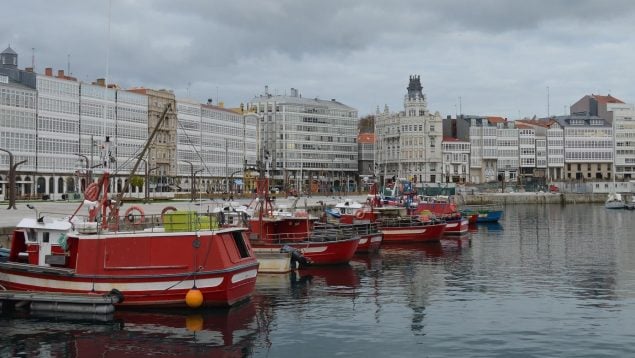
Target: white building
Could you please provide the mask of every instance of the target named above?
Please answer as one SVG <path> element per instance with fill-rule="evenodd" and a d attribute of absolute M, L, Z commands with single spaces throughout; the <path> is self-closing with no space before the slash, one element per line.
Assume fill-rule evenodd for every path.
<path fill-rule="evenodd" d="M 505 181 L 509 181 L 509 182 L 517 180 L 519 169 L 520 160 L 519 153 L 519 131 L 512 122 L 498 124 L 497 135 L 497 164 L 498 174 L 502 175 Z"/>
<path fill-rule="evenodd" d="M 564 171 L 564 179 L 579 180 L 606 179 L 612 179 L 613 149 L 613 131 L 610 123 L 604 119 L 596 116 L 582 115 L 572 115 L 568 116 L 561 116 L 554 118 L 564 130 L 564 158 L 565 162 Z"/>
<path fill-rule="evenodd" d="M 443 159 L 442 168 L 442 176 L 444 182 L 464 183 L 469 180 L 470 168 L 470 142 L 451 137 L 444 137 L 442 144 Z"/>
<path fill-rule="evenodd" d="M 17 70 L 17 55 L 10 47 L 0 54 L 0 148 L 13 154 L 15 164 L 26 159 L 27 162 L 18 166 L 18 173 L 35 171 L 37 161 L 36 154 L 36 103 L 37 94 L 35 90 L 35 73 Z M 0 191 L 0 200 L 4 200 L 6 194 L 7 176 L 9 168 L 9 154 L 0 150 Z M 18 174 L 17 181 L 18 188 L 17 196 L 31 193 L 32 175 Z"/>
<path fill-rule="evenodd" d="M 198 190 L 205 192 L 221 192 L 241 190 L 245 189 L 244 178 L 245 163 L 255 163 L 256 157 L 256 131 L 257 121 L 254 115 L 244 115 L 238 112 L 209 104 L 202 104 L 183 99 L 177 99 L 177 116 L 179 123 L 177 130 L 177 150 L 179 186 L 182 190 L 191 190 L 192 173 L 196 173 L 195 178 Z"/>
<path fill-rule="evenodd" d="M 418 188 L 424 185 L 421 183 L 442 183 L 442 121 L 439 112 L 433 114 L 428 111 L 426 98 L 423 94 L 419 76 L 410 76 L 409 84 L 404 100 L 404 111 L 397 113 L 389 113 L 387 106 L 381 114 L 378 109 L 376 116 L 375 128 L 376 144 L 376 159 L 382 183 L 392 177 L 405 178 L 417 183 Z"/>
<path fill-rule="evenodd" d="M 607 103 L 607 110 L 612 113 L 614 134 L 615 134 L 615 174 L 617 179 L 635 179 L 635 107 L 633 104 L 615 103 Z"/>
<path fill-rule="evenodd" d="M 292 88 L 289 96 L 271 95 L 265 86 L 265 94 L 252 99 L 247 105 L 248 110 L 259 116 L 258 134 L 259 138 L 259 157 L 270 163 L 269 174 L 273 180 L 273 185 L 278 186 L 282 189 L 296 189 L 325 192 L 354 190 L 358 168 L 357 124 L 358 118 L 357 110 L 335 100 L 321 100 L 317 98 L 303 98 L 296 89 Z"/>

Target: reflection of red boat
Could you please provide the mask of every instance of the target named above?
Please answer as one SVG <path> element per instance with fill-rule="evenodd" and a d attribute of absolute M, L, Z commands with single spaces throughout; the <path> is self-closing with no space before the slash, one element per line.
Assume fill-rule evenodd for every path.
<path fill-rule="evenodd" d="M 258 196 L 263 199 L 254 211 L 256 215 L 249 220 L 250 237 L 252 245 L 257 248 L 282 248 L 287 246 L 297 250 L 308 260 L 311 265 L 324 265 L 348 263 L 353 256 L 358 246 L 360 238 L 349 231 L 345 231 L 340 228 L 331 228 L 327 227 L 321 228 L 314 227 L 315 218 L 311 218 L 303 211 L 301 216 L 294 213 L 286 213 L 282 215 L 272 215 L 274 211 L 268 197 L 268 179 L 262 178 L 258 180 Z"/>
<path fill-rule="evenodd" d="M 77 216 L 56 220 L 43 217 L 37 219 L 22 219 L 13 233 L 10 255 L 7 262 L 0 263 L 0 285 L 9 290 L 76 293 L 97 293 L 120 292 L 123 296 L 122 306 L 152 306 L 156 305 L 185 306 L 185 296 L 194 285 L 202 292 L 204 305 L 231 305 L 249 297 L 254 291 L 258 264 L 243 228 L 217 229 L 210 216 L 199 217 L 196 213 L 187 212 L 182 223 L 164 223 L 163 228 L 155 225 L 164 218 L 156 217 L 146 221 L 141 207 L 131 206 L 122 218 L 119 214 L 120 196 L 116 201 L 108 197 L 109 171 L 106 162 L 103 175 L 99 182 L 90 184 L 85 191 L 86 203 L 90 204 L 88 220 L 79 221 Z M 104 152 L 111 151 L 107 139 Z"/>
<path fill-rule="evenodd" d="M 311 276 L 313 280 L 324 280 L 327 286 L 334 286 L 357 287 L 360 285 L 360 278 L 350 265 L 346 265 L 342 265 L 323 267 L 309 267 L 298 270 L 298 274 L 303 277 Z"/>
<path fill-rule="evenodd" d="M 230 310 L 206 311 L 189 315 L 176 313 L 119 311 L 115 313 L 115 320 L 121 328 L 109 331 L 86 334 L 86 322 L 76 330 L 64 331 L 65 338 L 71 335 L 72 344 L 64 346 L 66 350 L 59 356 L 96 357 L 131 357 L 172 355 L 182 357 L 199 357 L 203 348 L 206 355 L 217 357 L 243 357 L 245 350 L 252 346 L 256 331 L 256 311 L 254 305 L 250 303 L 245 305 L 240 305 Z M 56 320 L 64 319 L 62 315 Z"/>
<path fill-rule="evenodd" d="M 387 257 L 397 254 L 407 254 L 409 255 L 419 253 L 425 255 L 425 257 L 442 257 L 444 252 L 442 243 L 439 241 L 430 241 L 432 242 L 427 242 L 420 245 L 402 244 L 393 244 L 387 245 L 381 249 L 384 254 L 383 262 L 384 260 L 385 262 Z"/>

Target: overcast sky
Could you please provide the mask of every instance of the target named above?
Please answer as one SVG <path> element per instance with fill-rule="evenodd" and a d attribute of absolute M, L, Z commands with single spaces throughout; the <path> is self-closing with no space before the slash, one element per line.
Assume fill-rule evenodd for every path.
<path fill-rule="evenodd" d="M 378 0 L 356 1 L 334 0 L 306 1 L 297 0 L 259 1 L 90 0 L 40 1 L 22 0 L 5 4 L 0 29 L 0 46 L 10 45 L 19 54 L 20 68 L 29 67 L 34 47 L 36 72 L 43 72 L 44 67 L 66 70 L 69 53 L 71 74 L 85 82 L 104 76 L 125 88 L 135 86 L 173 89 L 178 97 L 189 97 L 204 103 L 210 97 L 217 103 L 217 95 L 228 106 L 236 106 L 263 92 L 266 84 L 274 95 L 289 93 L 289 87 L 298 88 L 304 97 L 338 100 L 357 109 L 361 118 L 387 103 L 392 111 L 402 110 L 409 74 L 420 74 L 430 110 L 453 116 L 459 111 L 459 96 L 463 114 L 498 115 L 514 119 L 532 115 L 560 114 L 585 94 L 610 94 L 630 103 L 635 102 L 634 72 L 635 58 L 635 1 L 551 0 L 452 0 L 394 1 Z M 110 3 L 110 33 L 107 27 Z"/>

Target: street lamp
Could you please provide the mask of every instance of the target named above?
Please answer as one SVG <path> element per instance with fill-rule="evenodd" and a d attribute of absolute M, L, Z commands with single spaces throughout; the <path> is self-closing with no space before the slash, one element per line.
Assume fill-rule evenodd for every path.
<path fill-rule="evenodd" d="M 203 169 L 202 168 L 193 172 L 192 177 L 192 188 L 191 197 L 191 201 L 193 201 L 195 200 L 196 192 L 195 179 L 197 174 L 203 171 Z"/>
<path fill-rule="evenodd" d="M 183 162 L 185 162 L 189 164 L 190 166 L 190 177 L 191 177 L 190 181 L 191 201 L 193 201 L 195 197 L 194 178 L 195 173 L 194 172 L 194 167 L 192 162 L 187 160 L 183 160 Z"/>
<path fill-rule="evenodd" d="M 8 190 L 9 196 L 9 205 L 7 209 L 12 209 L 17 210 L 16 205 L 16 170 L 18 166 L 28 161 L 24 160 L 14 164 L 14 157 L 13 153 L 8 150 L 0 148 L 0 151 L 6 152 L 9 156 L 8 184 L 9 186 Z"/>
<path fill-rule="evenodd" d="M 149 173 L 159 168 L 158 166 L 150 169 L 148 167 L 148 163 L 146 159 L 140 157 L 139 159 L 143 161 L 144 163 L 144 202 L 147 203 L 149 199 Z"/>
<path fill-rule="evenodd" d="M 86 180 L 87 181 L 85 185 L 88 186 L 91 182 L 92 184 L 92 171 L 88 157 L 85 155 L 77 153 L 74 155 L 78 156 L 84 160 L 86 173 L 84 173 Z"/>

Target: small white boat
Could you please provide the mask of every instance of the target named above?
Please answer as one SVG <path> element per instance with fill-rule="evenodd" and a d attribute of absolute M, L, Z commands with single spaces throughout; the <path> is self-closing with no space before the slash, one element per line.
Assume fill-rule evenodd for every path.
<path fill-rule="evenodd" d="M 616 193 L 610 193 L 605 203 L 605 208 L 610 209 L 624 209 L 626 206 L 626 204 L 621 195 L 622 194 Z"/>

